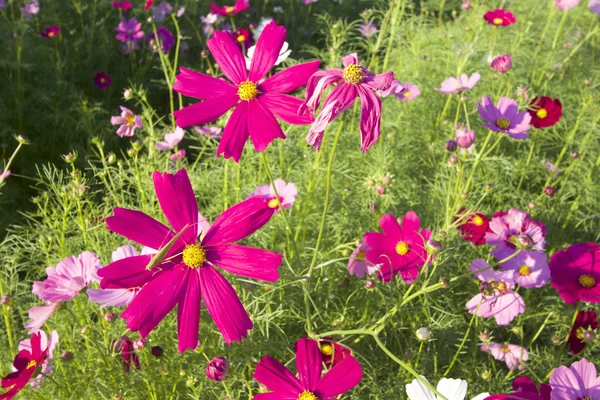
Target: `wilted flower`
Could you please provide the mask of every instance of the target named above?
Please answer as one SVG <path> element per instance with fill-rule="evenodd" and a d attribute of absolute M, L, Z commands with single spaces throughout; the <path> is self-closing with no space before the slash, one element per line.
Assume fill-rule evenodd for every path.
<path fill-rule="evenodd" d="M 206 371 L 206 376 L 211 380 L 219 382 L 225 380 L 229 370 L 229 363 L 225 357 L 215 357 L 207 364 Z"/>
<path fill-rule="evenodd" d="M 140 116 L 136 115 L 130 110 L 120 105 L 121 112 L 121 116 L 112 116 L 110 121 L 112 125 L 121 125 L 116 132 L 117 135 L 121 137 L 130 137 L 134 135 L 134 130 L 142 127 L 142 120 Z"/>
<path fill-rule="evenodd" d="M 129 373 L 132 363 L 136 369 L 140 370 L 140 364 L 139 359 L 134 349 L 133 342 L 128 336 L 123 336 L 114 344 L 115 351 L 120 353 L 122 358 L 123 365 L 125 372 Z"/>

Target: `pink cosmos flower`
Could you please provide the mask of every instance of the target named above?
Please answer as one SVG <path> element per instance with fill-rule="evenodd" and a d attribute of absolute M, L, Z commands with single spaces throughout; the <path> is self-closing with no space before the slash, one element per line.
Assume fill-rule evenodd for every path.
<path fill-rule="evenodd" d="M 134 346 L 134 342 L 127 336 L 121 336 L 114 345 L 115 351 L 121 354 L 124 369 L 126 373 L 129 373 L 132 364 L 136 369 L 140 370 L 140 364 L 139 359 L 135 351 Z"/>
<path fill-rule="evenodd" d="M 478 72 L 474 72 L 470 77 L 463 73 L 459 78 L 450 77 L 443 81 L 440 88 L 434 89 L 445 94 L 456 94 L 473 88 L 480 78 L 480 74 Z"/>
<path fill-rule="evenodd" d="M 600 15 L 600 0 L 590 0 L 588 4 L 588 6 L 592 12 L 593 12 Z"/>
<path fill-rule="evenodd" d="M 25 19 L 25 20 L 29 20 L 33 16 L 37 15 L 38 14 L 40 10 L 39 1 L 37 0 L 30 0 L 30 1 L 20 6 L 20 9 Z"/>
<path fill-rule="evenodd" d="M 148 44 L 148 48 L 153 51 L 156 52 L 158 48 L 157 41 L 157 37 L 160 44 L 160 50 L 165 54 L 169 52 L 171 48 L 175 45 L 175 39 L 172 33 L 166 27 L 162 26 L 156 29 L 156 34 L 153 33 L 147 36 Z"/>
<path fill-rule="evenodd" d="M 173 149 L 183 138 L 185 134 L 185 131 L 177 126 L 174 132 L 169 132 L 164 135 L 164 141 L 158 142 L 154 144 L 156 148 L 163 151 L 167 151 Z"/>
<path fill-rule="evenodd" d="M 552 388 L 547 384 L 540 384 L 538 389 L 537 385 L 528 377 L 522 376 L 514 379 L 512 386 L 515 393 L 509 394 L 494 394 L 484 399 L 485 400 L 551 400 Z"/>
<path fill-rule="evenodd" d="M 299 378 L 295 376 L 282 364 L 269 356 L 265 356 L 256 367 L 254 378 L 268 388 L 272 392 L 254 395 L 253 400 L 297 399 L 304 400 L 333 399 L 358 385 L 362 377 L 363 373 L 359 363 L 352 355 L 346 357 L 322 376 L 322 357 L 318 342 L 310 339 L 300 339 L 296 344 L 296 366 Z"/>
<path fill-rule="evenodd" d="M 143 40 L 145 33 L 141 29 L 141 22 L 139 22 L 134 18 L 128 19 L 130 20 L 123 19 L 115 29 L 116 33 L 116 39 L 124 43 L 125 43 L 126 54 L 127 53 L 139 48 L 138 43 L 139 41 Z"/>
<path fill-rule="evenodd" d="M 473 144 L 476 138 L 476 135 L 474 131 L 467 128 L 466 126 L 458 125 L 455 131 L 456 137 L 455 135 L 455 140 L 457 144 L 461 149 L 465 149 L 472 153 L 473 148 Z"/>
<path fill-rule="evenodd" d="M 227 344 L 241 340 L 253 326 L 234 289 L 213 266 L 217 266 L 233 274 L 272 282 L 278 279 L 277 269 L 281 263 L 282 255 L 270 251 L 232 244 L 250 235 L 268 222 L 274 212 L 261 197 L 254 197 L 233 206 L 221 214 L 202 239 L 198 240 L 198 209 L 194 193 L 186 171 L 181 170 L 174 174 L 154 172 L 153 176 L 155 188 L 159 203 L 174 231 L 140 211 L 118 208 L 114 209 L 114 216 L 107 218 L 108 229 L 129 239 L 148 247 L 166 252 L 162 260 L 156 260 L 151 254 L 129 257 L 112 263 L 100 270 L 102 288 L 128 288 L 143 287 L 121 316 L 127 321 L 127 328 L 133 332 L 138 331 L 144 339 L 174 307 L 178 305 L 178 339 L 180 352 L 197 347 L 200 317 L 200 306 L 202 300 Z M 174 239 L 173 245 L 167 250 L 162 248 Z"/>
<path fill-rule="evenodd" d="M 464 9 L 468 9 L 472 7 L 472 6 L 469 0 L 464 0 L 462 4 L 461 3 L 461 8 Z"/>
<path fill-rule="evenodd" d="M 483 96 L 481 103 L 478 103 L 478 111 L 481 117 L 489 123 L 481 125 L 493 131 L 506 133 L 514 139 L 525 139 L 530 136 L 526 133 L 530 127 L 531 115 L 526 111 L 518 112 L 518 106 L 517 102 L 510 98 L 502 97 L 498 103 L 498 107 L 494 106 L 492 100 L 487 96 Z"/>
<path fill-rule="evenodd" d="M 234 6 L 224 6 L 220 7 L 215 4 L 211 4 L 210 11 L 220 16 L 226 17 L 233 14 L 237 14 L 249 8 L 249 0 L 237 0 Z"/>
<path fill-rule="evenodd" d="M 313 121 L 312 116 L 298 116 L 297 112 L 302 100 L 284 94 L 304 86 L 311 75 L 318 69 L 319 61 L 308 62 L 288 68 L 263 81 L 264 76 L 270 71 L 277 59 L 286 35 L 286 29 L 271 22 L 266 27 L 259 38 L 249 71 L 245 68 L 245 61 L 241 50 L 229 33 L 222 31 L 216 32 L 207 44 L 217 63 L 225 75 L 233 84 L 223 80 L 182 68 L 173 87 L 178 93 L 205 100 L 175 112 L 177 125 L 183 128 L 194 125 L 205 124 L 215 120 L 234 106 L 234 110 L 227 123 L 216 153 L 239 162 L 246 140 L 250 137 L 256 150 L 262 153 L 277 136 L 285 140 L 285 136 L 275 117 L 291 124 L 307 124 Z"/>
<path fill-rule="evenodd" d="M 167 2 L 160 2 L 153 10 L 153 17 L 156 22 L 161 22 L 172 12 L 173 8 L 171 4 Z"/>
<path fill-rule="evenodd" d="M 552 279 L 551 284 L 558 292 L 561 297 L 566 303 L 571 304 L 581 301 L 593 303 L 600 303 L 600 247 L 597 243 L 591 243 L 577 244 L 570 246 L 565 250 L 560 250 L 552 255 L 549 264 Z"/>
<path fill-rule="evenodd" d="M 207 137 L 217 139 L 221 137 L 222 129 L 223 128 L 212 126 L 204 126 L 200 127 L 198 126 L 194 126 L 193 129 L 198 133 Z"/>
<path fill-rule="evenodd" d="M 494 317 L 498 326 L 507 326 L 517 316 L 525 312 L 525 304 L 521 296 L 512 290 L 514 288 L 513 271 L 496 271 L 491 269 L 473 274 L 483 282 L 481 292 L 467 302 L 466 307 L 471 314 L 475 314 L 483 318 L 489 318 Z M 490 267 L 487 263 L 480 259 L 475 259 L 469 269 L 474 272 Z"/>
<path fill-rule="evenodd" d="M 401 93 L 396 95 L 396 97 L 397 97 L 404 101 L 409 101 L 413 100 L 420 95 L 420 89 L 415 85 L 409 82 L 405 82 L 407 83 L 404 83 L 404 89 Z"/>
<path fill-rule="evenodd" d="M 103 72 L 99 72 L 94 76 L 93 80 L 95 85 L 101 90 L 103 90 L 111 86 L 111 78 L 107 74 Z"/>
<path fill-rule="evenodd" d="M 577 312 L 576 317 L 567 340 L 567 345 L 572 354 L 577 355 L 586 348 L 587 342 L 585 332 L 589 330 L 594 331 L 600 328 L 596 312 L 593 310 L 582 310 Z"/>
<path fill-rule="evenodd" d="M 492 60 L 490 64 L 491 68 L 492 68 L 501 73 L 502 73 L 506 72 L 512 68 L 512 58 L 510 54 L 505 54 L 496 57 Z"/>
<path fill-rule="evenodd" d="M 405 214 L 401 226 L 392 214 L 383 215 L 380 219 L 380 226 L 384 233 L 368 232 L 363 239 L 364 243 L 371 248 L 366 254 L 366 259 L 374 265 L 381 265 L 378 276 L 381 281 L 388 282 L 399 273 L 407 284 L 411 284 L 418 276 L 420 268 L 425 264 L 427 257 L 427 251 L 424 243 L 431 238 L 431 230 L 420 230 L 420 220 L 415 212 L 410 211 Z"/>
<path fill-rule="evenodd" d="M 39 34 L 43 37 L 48 38 L 54 38 L 60 34 L 60 27 L 56 26 L 53 25 L 45 29 Z"/>
<path fill-rule="evenodd" d="M 181 160 L 185 158 L 186 153 L 185 149 L 179 149 L 179 150 L 172 154 L 171 153 L 170 159 L 173 161 L 177 161 Z"/>
<path fill-rule="evenodd" d="M 389 87 L 385 90 L 376 90 L 376 94 L 381 97 L 386 97 L 392 94 L 393 95 L 397 97 L 402 99 L 404 97 L 403 95 L 405 91 L 405 88 L 400 81 L 394 79 Z"/>
<path fill-rule="evenodd" d="M 572 8 L 578 5 L 580 1 L 581 0 L 555 0 L 554 7 L 560 9 L 567 10 Z"/>
<path fill-rule="evenodd" d="M 151 8 L 154 2 L 154 0 L 146 0 L 144 10 L 147 11 Z"/>
<path fill-rule="evenodd" d="M 110 3 L 113 8 L 123 9 L 124 10 L 128 10 L 132 8 L 132 6 L 131 2 L 127 1 L 114 1 Z"/>
<path fill-rule="evenodd" d="M 596 367 L 593 362 L 589 362 L 584 358 L 579 361 L 574 362 L 569 368 L 563 366 L 554 369 L 550 379 L 550 385 L 552 389 L 552 400 L 571 400 L 578 399 L 586 400 L 588 399 L 593 400 L 600 399 L 600 378 L 597 373 Z"/>
<path fill-rule="evenodd" d="M 517 248 L 528 250 L 537 250 L 542 251 L 545 247 L 546 228 L 544 224 L 530 217 L 526 212 L 512 208 L 507 212 L 498 212 L 494 214 L 489 226 L 489 230 L 485 236 L 487 244 L 496 247 L 491 253 L 496 259 L 500 260 L 508 257 L 514 253 Z"/>
<path fill-rule="evenodd" d="M 375 265 L 366 260 L 365 256 L 367 252 L 372 249 L 364 243 L 360 243 L 358 247 L 351 254 L 348 264 L 347 268 L 350 275 L 354 275 L 362 279 L 366 274 L 371 275 L 378 271 L 380 267 L 379 265 Z"/>
<path fill-rule="evenodd" d="M 121 116 L 112 116 L 110 121 L 112 125 L 121 125 L 116 132 L 117 135 L 121 137 L 129 137 L 133 136 L 136 128 L 142 128 L 142 120 L 140 116 L 136 115 L 130 110 L 120 105 L 121 112 Z"/>
<path fill-rule="evenodd" d="M 524 369 L 524 362 L 528 360 L 528 353 L 526 349 L 520 346 L 511 344 L 500 344 L 492 342 L 488 344 L 481 344 L 481 350 L 485 352 L 489 352 L 496 360 L 505 362 L 507 366 L 511 371 L 517 368 L 520 370 Z"/>
<path fill-rule="evenodd" d="M 101 304 L 101 308 L 108 306 L 125 306 L 130 304 L 133 299 L 139 292 L 140 288 L 134 288 L 132 289 L 88 289 L 87 292 L 89 300 L 95 303 Z M 137 250 L 132 245 L 125 245 L 112 252 L 112 260 L 113 262 L 130 257 L 134 257 L 139 255 Z M 155 249 L 150 252 L 155 254 Z"/>
<path fill-rule="evenodd" d="M 490 24 L 497 26 L 509 26 L 516 23 L 516 19 L 513 13 L 509 11 L 505 11 L 504 9 L 497 9 L 486 12 L 484 15 L 484 19 Z"/>
<path fill-rule="evenodd" d="M 275 179 L 274 182 L 275 187 L 268 184 L 259 185 L 252 194 L 249 195 L 249 198 L 257 196 L 261 197 L 268 202 L 269 207 L 275 210 L 279 210 L 279 203 L 280 201 L 282 207 L 285 209 L 289 209 L 295 201 L 297 194 L 297 189 L 294 183 L 287 183 L 281 179 Z M 279 202 L 277 202 L 277 194 L 279 196 Z"/>
<path fill-rule="evenodd" d="M 363 37 L 368 38 L 372 37 L 377 31 L 377 29 L 376 25 L 372 23 L 365 22 L 363 23 L 362 23 L 359 29 L 359 31 Z"/>
<path fill-rule="evenodd" d="M 544 251 L 522 251 L 517 255 L 501 265 L 504 270 L 514 270 L 514 280 L 516 284 L 525 288 L 538 288 L 547 284 L 550 277 L 550 270 L 547 261 L 547 256 Z"/>
<path fill-rule="evenodd" d="M 315 72 L 308 81 L 306 91 L 306 99 L 299 110 L 300 114 L 310 113 L 315 114 L 319 106 L 322 92 L 330 85 L 338 83 L 325 100 L 322 110 L 309 130 L 307 143 L 319 151 L 325 130 L 334 119 L 352 106 L 356 98 L 360 97 L 362 110 L 361 115 L 360 129 L 362 137 L 361 150 L 364 154 L 380 137 L 381 109 L 381 101 L 374 91 L 386 91 L 392 84 L 394 80 L 393 71 L 377 75 L 368 71 L 359 64 L 357 54 L 353 53 L 342 58 L 344 69 L 335 69 Z"/>
<path fill-rule="evenodd" d="M 43 361 L 41 365 L 38 365 L 39 369 L 39 375 L 30 377 L 29 383 L 32 388 L 39 391 L 41 382 L 52 372 L 52 367 L 49 360 L 52 360 L 54 351 L 58 343 L 59 337 L 58 333 L 52 330 L 49 339 L 44 331 L 39 331 L 40 339 L 40 348 L 42 352 L 46 352 L 47 356 Z M 33 352 L 31 339 L 25 339 L 20 342 L 17 349 L 21 352 L 22 351 Z M 35 372 L 38 372 L 37 368 Z"/>

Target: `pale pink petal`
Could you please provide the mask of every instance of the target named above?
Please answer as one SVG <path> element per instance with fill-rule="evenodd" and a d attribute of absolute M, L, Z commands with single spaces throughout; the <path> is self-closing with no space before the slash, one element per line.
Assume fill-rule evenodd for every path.
<path fill-rule="evenodd" d="M 52 314 L 56 310 L 58 303 L 54 304 L 50 304 L 41 306 L 36 306 L 29 309 L 28 314 L 31 321 L 24 325 L 24 328 L 29 328 L 28 334 L 32 334 L 36 333 Z"/>
<path fill-rule="evenodd" d="M 358 56 L 357 53 L 352 53 L 342 58 L 343 66 L 346 67 L 347 67 L 352 64 L 359 64 L 358 60 Z"/>
<path fill-rule="evenodd" d="M 124 289 L 88 289 L 87 292 L 90 301 L 96 303 L 101 304 L 101 308 L 109 306 L 125 306 L 131 303 L 137 292 L 136 290 Z"/>
<path fill-rule="evenodd" d="M 138 251 L 132 246 L 130 245 L 126 245 L 118 248 L 114 251 L 112 253 L 112 261 L 117 261 L 121 259 L 122 259 L 139 255 Z"/>

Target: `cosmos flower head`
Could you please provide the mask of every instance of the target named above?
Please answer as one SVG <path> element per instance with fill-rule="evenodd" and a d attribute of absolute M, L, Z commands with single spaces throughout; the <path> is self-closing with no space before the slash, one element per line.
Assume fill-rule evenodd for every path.
<path fill-rule="evenodd" d="M 114 1 L 110 3 L 113 8 L 115 8 L 124 10 L 128 10 L 132 8 L 132 6 L 131 2 L 127 1 Z"/>
<path fill-rule="evenodd" d="M 459 148 L 472 152 L 473 148 L 473 143 L 475 142 L 476 136 L 475 131 L 472 130 L 465 126 L 457 125 L 455 132 L 455 140 Z"/>
<path fill-rule="evenodd" d="M 237 14 L 249 8 L 250 4 L 250 0 L 237 0 L 235 5 L 219 6 L 213 3 L 210 8 L 211 12 L 220 16 L 227 17 L 234 14 Z"/>
<path fill-rule="evenodd" d="M 403 101 L 411 101 L 418 97 L 420 94 L 420 89 L 415 85 L 409 82 L 403 83 L 404 89 L 401 93 L 395 95 L 397 97 Z"/>
<path fill-rule="evenodd" d="M 599 15 L 600 15 L 600 0 L 590 0 L 588 4 L 589 9 L 593 12 Z"/>
<path fill-rule="evenodd" d="M 496 259 L 501 260 L 510 256 L 519 248 L 525 250 L 536 250 L 541 251 L 545 249 L 546 239 L 546 229 L 545 225 L 529 216 L 525 211 L 512 208 L 507 212 L 498 212 L 494 214 L 489 226 L 489 232 L 486 233 L 486 244 L 497 247 L 491 253 Z"/>
<path fill-rule="evenodd" d="M 512 68 L 512 58 L 510 54 L 504 54 L 499 56 L 498 56 L 493 59 L 490 64 L 490 67 L 501 73 L 504 73 L 508 71 Z"/>
<path fill-rule="evenodd" d="M 492 131 L 505 133 L 514 139 L 525 139 L 530 136 L 526 133 L 530 127 L 531 115 L 526 111 L 518 112 L 518 103 L 514 100 L 503 96 L 496 107 L 488 96 L 484 96 L 478 106 L 479 115 L 488 123 L 481 124 Z"/>
<path fill-rule="evenodd" d="M 159 49 L 165 54 L 169 52 L 171 48 L 175 45 L 175 40 L 173 34 L 166 27 L 162 26 L 156 29 L 156 34 L 153 33 L 147 36 L 149 50 L 156 51 Z M 157 38 L 160 43 L 160 47 L 158 47 Z"/>
<path fill-rule="evenodd" d="M 366 275 L 372 275 L 378 271 L 381 266 L 373 264 L 366 260 L 366 253 L 372 249 L 369 246 L 361 242 L 355 250 L 351 253 L 350 258 L 348 262 L 347 268 L 350 275 L 354 275 L 361 279 Z"/>
<path fill-rule="evenodd" d="M 547 257 L 546 253 L 543 251 L 531 251 L 523 250 L 513 258 L 502 264 L 501 267 L 506 270 L 510 270 L 514 271 L 514 276 L 513 276 L 515 283 L 524 288 L 540 288 L 547 284 L 550 278 L 550 270 L 548 266 Z"/>
<path fill-rule="evenodd" d="M 496 10 L 491 10 L 485 13 L 483 17 L 485 21 L 489 24 L 496 26 L 509 26 L 516 23 L 516 19 L 513 13 L 509 11 L 505 11 L 504 9 L 494 9 Z"/>
<path fill-rule="evenodd" d="M 165 151 L 171 150 L 179 144 L 185 135 L 185 131 L 177 126 L 174 132 L 169 132 L 165 133 L 163 141 L 157 142 L 155 143 L 155 147 L 160 150 Z"/>
<path fill-rule="evenodd" d="M 111 79 L 109 75 L 108 75 L 104 72 L 99 72 L 94 76 L 93 80 L 95 85 L 101 90 L 103 90 L 111 86 Z"/>
<path fill-rule="evenodd" d="M 577 314 L 567 340 L 567 345 L 572 354 L 576 355 L 583 351 L 587 347 L 586 335 L 586 331 L 597 331 L 600 327 L 596 312 L 593 310 L 579 310 Z"/>
<path fill-rule="evenodd" d="M 140 116 L 136 115 L 130 110 L 120 105 L 121 112 L 120 116 L 112 116 L 110 121 L 112 125 L 120 125 L 116 133 L 119 137 L 131 137 L 134 135 L 135 129 L 139 129 L 142 128 L 142 120 Z"/>
<path fill-rule="evenodd" d="M 137 42 L 143 40 L 145 34 L 141 29 L 141 22 L 139 22 L 134 18 L 130 18 L 129 20 L 125 19 L 121 20 L 117 27 L 115 29 L 116 33 L 116 39 L 124 43 L 132 44 L 132 47 L 137 49 Z"/>
<path fill-rule="evenodd" d="M 26 3 L 25 3 L 20 6 L 21 13 L 22 13 L 25 20 L 29 20 L 30 19 L 38 14 L 40 10 L 39 1 L 37 0 L 31 0 Z"/>
<path fill-rule="evenodd" d="M 539 387 L 529 378 L 522 375 L 521 377 L 515 378 L 512 385 L 513 393 L 509 394 L 494 394 L 484 399 L 485 400 L 551 400 L 552 387 L 548 384 L 540 384 Z"/>
<path fill-rule="evenodd" d="M 562 116 L 562 105 L 559 99 L 555 99 L 545 96 L 534 97 L 529 104 L 528 111 L 531 116 L 531 124 L 536 128 L 541 129 L 550 127 L 558 123 Z"/>
<path fill-rule="evenodd" d="M 56 26 L 53 25 L 44 29 L 40 34 L 42 37 L 52 39 L 57 37 L 60 33 L 60 27 Z"/>
<path fill-rule="evenodd" d="M 473 243 L 477 246 L 482 246 L 485 242 L 485 235 L 489 228 L 490 219 L 484 214 L 479 212 L 471 214 L 465 219 L 464 215 L 456 218 L 462 218 L 464 222 L 457 226 L 457 228 L 461 233 L 462 239 Z M 464 213 L 464 209 L 459 211 L 459 215 Z"/>
<path fill-rule="evenodd" d="M 296 199 L 297 193 L 297 189 L 295 184 L 290 182 L 288 183 L 281 179 L 274 179 L 274 187 L 269 184 L 259 185 L 254 192 L 249 195 L 249 198 L 257 196 L 262 198 L 267 201 L 269 206 L 275 210 L 279 210 L 279 205 L 285 209 L 291 208 Z M 276 197 L 279 196 L 279 199 Z"/>
<path fill-rule="evenodd" d="M 562 366 L 554 369 L 550 378 L 550 385 L 552 389 L 552 400 L 566 400 L 581 399 L 586 400 L 588 399 L 595 400 L 600 398 L 600 381 L 595 364 L 584 358 L 575 362 L 569 367 Z"/>
<path fill-rule="evenodd" d="M 482 352 L 489 352 L 496 360 L 505 362 L 509 370 L 513 371 L 515 369 L 523 370 L 525 362 L 528 360 L 529 356 L 527 350 L 519 345 L 509 344 L 502 344 L 491 342 L 488 344 L 480 344 Z"/>
<path fill-rule="evenodd" d="M 322 358 L 323 363 L 329 368 L 334 367 L 347 357 L 352 355 L 352 351 L 348 348 L 335 341 L 331 337 L 327 337 L 318 340 L 320 350 Z"/>
<path fill-rule="evenodd" d="M 568 304 L 573 304 L 581 301 L 591 303 L 600 303 L 600 245 L 590 242 L 589 243 L 577 244 L 572 245 L 563 250 L 559 250 L 552 255 L 549 264 L 552 279 L 551 284 L 558 292 L 562 299 Z"/>
<path fill-rule="evenodd" d="M 362 36 L 368 39 L 372 37 L 377 32 L 377 28 L 375 24 L 369 22 L 365 22 L 360 25 L 359 31 Z"/>
<path fill-rule="evenodd" d="M 246 48 L 247 48 L 252 45 L 253 41 L 253 39 L 251 35 L 249 30 L 245 28 L 241 28 L 234 32 L 233 31 L 233 36 L 235 40 L 241 47 Z"/>
<path fill-rule="evenodd" d="M 462 74 L 459 78 L 450 77 L 443 81 L 440 88 L 436 88 L 435 90 L 442 93 L 447 94 L 456 94 L 473 88 L 480 78 L 480 74 L 478 72 L 474 72 L 470 77 L 466 74 Z"/>
<path fill-rule="evenodd" d="M 222 132 L 222 128 L 214 126 L 194 126 L 193 129 L 198 133 L 204 136 L 215 139 L 219 139 L 221 136 Z"/>
<path fill-rule="evenodd" d="M 139 370 L 140 368 L 140 364 L 138 356 L 135 351 L 134 346 L 134 342 L 126 335 L 119 338 L 114 345 L 114 350 L 120 354 L 123 367 L 126 373 L 129 373 L 132 365 Z"/>

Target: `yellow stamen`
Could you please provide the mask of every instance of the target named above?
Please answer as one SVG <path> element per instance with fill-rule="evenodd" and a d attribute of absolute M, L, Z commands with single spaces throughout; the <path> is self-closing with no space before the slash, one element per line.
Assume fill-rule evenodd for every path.
<path fill-rule="evenodd" d="M 297 400 L 318 400 L 318 399 L 315 394 L 309 391 L 303 391 L 299 396 Z"/>
<path fill-rule="evenodd" d="M 274 209 L 279 207 L 279 203 L 277 199 L 275 197 L 268 202 L 268 207 Z"/>
<path fill-rule="evenodd" d="M 323 344 L 321 344 L 320 351 L 321 349 L 321 353 L 327 356 L 331 356 L 333 353 L 333 347 L 331 344 L 325 343 Z"/>
<path fill-rule="evenodd" d="M 243 35 L 239 35 L 237 38 L 237 41 L 241 43 L 245 41 L 245 37 Z"/>
<path fill-rule="evenodd" d="M 186 246 L 183 251 L 183 261 L 185 265 L 191 268 L 196 268 L 201 266 L 206 260 L 206 254 L 204 249 L 198 244 L 192 244 Z"/>
<path fill-rule="evenodd" d="M 53 32 L 49 32 L 48 35 L 49 38 L 51 38 L 55 36 L 55 33 Z"/>
<path fill-rule="evenodd" d="M 541 119 L 543 119 L 547 117 L 548 115 L 547 109 L 541 108 L 536 112 L 536 116 Z"/>
<path fill-rule="evenodd" d="M 503 129 L 508 129 L 510 126 L 510 120 L 506 118 L 500 118 L 496 121 L 496 125 L 500 128 Z"/>
<path fill-rule="evenodd" d="M 402 256 L 406 255 L 409 251 L 410 250 L 410 246 L 407 243 L 403 242 L 399 242 L 396 247 L 396 253 Z"/>
<path fill-rule="evenodd" d="M 355 257 L 354 258 L 358 260 L 363 261 L 365 260 L 365 251 L 359 251 Z"/>
<path fill-rule="evenodd" d="M 351 64 L 345 68 L 342 77 L 345 82 L 352 84 L 358 84 L 362 82 L 364 78 L 364 74 L 362 68 L 357 64 Z"/>
<path fill-rule="evenodd" d="M 27 364 L 26 369 L 29 369 L 37 366 L 37 362 L 34 360 L 32 360 Z"/>
<path fill-rule="evenodd" d="M 526 276 L 530 275 L 531 271 L 529 267 L 526 265 L 522 265 L 519 269 L 518 271 L 520 275 L 525 276 Z"/>
<path fill-rule="evenodd" d="M 472 223 L 477 226 L 482 226 L 484 222 L 483 218 L 477 215 L 473 218 Z"/>
<path fill-rule="evenodd" d="M 225 11 L 228 13 L 230 13 L 234 11 L 236 9 L 232 6 L 229 6 L 225 8 Z"/>
<path fill-rule="evenodd" d="M 505 345 L 504 344 L 501 348 L 501 351 L 505 353 L 509 353 L 510 351 L 510 349 Z"/>
<path fill-rule="evenodd" d="M 135 121 L 135 116 L 133 115 L 128 115 L 125 117 L 127 126 L 132 127 L 134 125 Z"/>
<path fill-rule="evenodd" d="M 579 327 L 576 332 L 576 336 L 578 339 L 582 340 L 584 339 L 585 329 L 583 327 Z"/>
<path fill-rule="evenodd" d="M 407 91 L 403 93 L 403 96 L 406 97 L 410 97 L 411 93 Z"/>
<path fill-rule="evenodd" d="M 595 278 L 590 275 L 586 274 L 580 276 L 578 280 L 581 286 L 585 288 L 591 288 L 595 286 L 596 282 Z"/>
<path fill-rule="evenodd" d="M 105 83 L 106 81 L 104 77 L 101 77 L 99 81 L 102 83 Z"/>
<path fill-rule="evenodd" d="M 504 283 L 502 282 L 497 285 L 497 290 L 501 292 L 505 292 L 507 289 L 507 285 Z"/>
<path fill-rule="evenodd" d="M 499 18 L 494 18 L 493 23 L 493 24 L 498 25 L 502 25 L 503 23 L 503 19 Z"/>
<path fill-rule="evenodd" d="M 239 86 L 238 90 L 238 94 L 241 100 L 251 100 L 255 98 L 258 94 L 259 92 L 257 87 L 254 83 L 246 81 L 247 82 L 242 82 Z"/>

